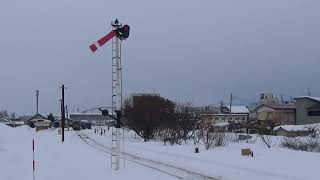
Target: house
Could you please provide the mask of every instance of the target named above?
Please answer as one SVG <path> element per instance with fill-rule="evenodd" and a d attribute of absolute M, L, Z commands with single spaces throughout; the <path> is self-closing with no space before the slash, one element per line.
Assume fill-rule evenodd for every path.
<path fill-rule="evenodd" d="M 257 102 L 253 103 L 252 104 L 248 106 L 249 111 L 250 111 L 249 115 L 249 119 L 253 121 L 257 120 L 257 113 L 255 111 L 256 108 L 262 105 L 271 105 L 281 104 L 278 102 L 280 102 L 278 98 L 272 93 L 270 92 L 266 92 L 268 93 L 261 93 L 260 96 L 259 100 Z M 286 102 L 286 101 L 282 103 L 284 104 L 288 104 L 290 102 Z"/>
<path fill-rule="evenodd" d="M 303 136 L 307 136 L 311 134 L 311 132 L 307 130 L 302 130 L 298 131 L 288 130 L 282 127 L 281 127 L 274 129 L 274 134 L 280 136 L 292 137 Z"/>
<path fill-rule="evenodd" d="M 47 120 L 47 118 L 40 114 L 35 114 L 35 115 L 31 117 L 26 120 L 26 124 L 30 126 L 31 127 L 35 127 L 37 131 L 50 128 L 51 126 L 51 121 L 49 120 Z"/>
<path fill-rule="evenodd" d="M 296 109 L 295 104 L 284 104 L 273 103 L 269 104 L 262 104 L 256 107 L 254 111 L 256 114 L 256 119 L 261 121 L 265 121 L 265 120 L 277 122 L 283 125 L 291 125 L 296 123 Z"/>
<path fill-rule="evenodd" d="M 299 125 L 303 124 L 307 124 L 320 123 L 320 98 L 308 96 L 303 96 L 299 97 L 296 97 L 295 100 L 297 110 L 296 111 L 297 113 L 296 118 L 297 116 L 296 124 L 300 124 Z"/>
<path fill-rule="evenodd" d="M 303 136 L 307 136 L 315 132 L 312 131 L 314 130 L 318 130 L 320 126 L 320 124 L 311 124 L 307 125 L 285 125 L 277 126 L 272 130 L 274 130 L 274 134 L 277 135 L 289 137 Z"/>

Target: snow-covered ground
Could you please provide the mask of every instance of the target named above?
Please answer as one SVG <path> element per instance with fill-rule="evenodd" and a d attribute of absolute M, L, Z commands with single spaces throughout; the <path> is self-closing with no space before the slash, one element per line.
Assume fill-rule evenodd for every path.
<path fill-rule="evenodd" d="M 41 132 L 35 133 L 34 130 L 25 126 L 16 128 L 12 128 L 2 124 L 0 124 L 0 180 L 32 180 L 32 138 L 34 138 L 36 145 L 35 149 L 36 169 L 36 179 L 43 180 L 91 180 L 114 179 L 143 179 L 147 180 L 152 179 L 176 179 L 161 172 L 151 170 L 147 168 L 134 163 L 127 162 L 125 168 L 123 168 L 119 171 L 115 171 L 110 168 L 110 155 L 97 151 L 82 142 L 74 131 L 66 132 L 66 141 L 62 146 L 61 141 L 61 137 L 56 130 L 46 130 Z"/>
<path fill-rule="evenodd" d="M 199 154 L 193 153 L 194 149 L 194 146 L 192 142 L 186 144 L 173 146 L 169 145 L 164 146 L 162 142 L 146 142 L 130 133 L 124 133 L 126 134 L 124 151 L 128 153 L 154 160 L 170 164 L 207 175 L 211 177 L 216 177 L 219 179 L 233 179 L 237 180 L 246 179 L 264 179 L 268 180 L 285 179 L 289 180 L 300 179 L 316 179 L 320 178 L 320 174 L 317 170 L 317 162 L 320 162 L 320 154 L 316 153 L 297 151 L 286 149 L 278 147 L 282 137 L 269 137 L 272 147 L 268 148 L 259 137 L 255 136 L 247 143 L 247 141 L 231 143 L 226 147 L 222 147 L 207 151 L 202 148 Z M 109 136 L 101 136 L 98 134 L 94 134 L 93 131 L 87 131 L 86 134 L 91 137 L 107 145 Z M 254 157 L 245 157 L 240 154 L 242 148 L 250 148 L 254 153 Z"/>
<path fill-rule="evenodd" d="M 11 128 L 0 124 L 0 179 L 7 180 L 32 179 L 32 138 L 35 138 L 36 144 L 36 179 L 47 180 L 54 180 L 59 179 L 64 180 L 76 179 L 76 180 L 99 179 L 176 179 L 175 177 L 167 174 L 174 174 L 186 179 L 196 179 L 200 178 L 192 173 L 196 173 L 217 179 L 234 180 L 292 180 L 299 179 L 314 180 L 320 178 L 317 165 L 320 160 L 320 153 L 305 152 L 279 148 L 280 137 L 273 137 L 272 140 L 273 147 L 267 148 L 259 138 L 255 137 L 249 142 L 231 142 L 228 146 L 214 149 L 207 151 L 201 148 L 199 154 L 194 153 L 194 147 L 192 142 L 181 145 L 168 145 L 164 146 L 162 142 L 145 142 L 140 138 L 134 136 L 132 132 L 125 132 L 125 144 L 124 148 L 126 161 L 123 168 L 123 161 L 119 171 L 115 171 L 110 168 L 110 155 L 96 149 L 87 144 L 73 131 L 66 132 L 66 140 L 64 144 L 61 144 L 60 136 L 56 130 L 47 130 L 35 133 L 33 129 L 26 127 Z M 95 134 L 93 130 L 87 130 L 79 132 L 87 137 L 89 143 L 91 138 L 93 143 L 98 143 L 110 147 L 111 143 L 110 132 L 108 130 L 106 135 Z M 241 156 L 240 152 L 241 148 L 251 148 L 254 153 L 254 158 Z M 191 173 L 182 174 L 185 171 L 177 172 L 179 168 Z M 134 161 L 130 160 L 130 156 L 135 157 Z M 150 165 L 150 167 L 143 166 L 143 164 Z M 156 163 L 160 163 L 158 167 Z"/>

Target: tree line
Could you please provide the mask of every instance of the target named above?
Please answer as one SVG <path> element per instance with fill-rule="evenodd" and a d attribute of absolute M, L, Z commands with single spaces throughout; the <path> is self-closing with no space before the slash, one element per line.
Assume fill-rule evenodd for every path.
<path fill-rule="evenodd" d="M 194 140 L 194 145 L 199 146 L 200 141 L 205 147 L 206 150 L 214 147 L 226 145 L 232 138 L 228 132 L 239 132 L 246 133 L 253 132 L 261 135 L 266 134 L 272 134 L 273 128 L 278 125 L 276 122 L 270 121 L 265 122 L 259 121 L 253 121 L 249 120 L 241 122 L 227 122 L 230 124 L 226 127 L 219 127 L 214 119 L 209 119 L 201 118 L 200 114 L 195 111 L 194 108 L 190 102 L 183 103 L 175 102 L 169 99 L 160 96 L 150 95 L 142 95 L 126 99 L 124 103 L 122 124 L 132 130 L 145 141 L 149 141 L 152 139 L 160 139 L 165 143 L 176 144 L 180 144 L 190 139 Z"/>

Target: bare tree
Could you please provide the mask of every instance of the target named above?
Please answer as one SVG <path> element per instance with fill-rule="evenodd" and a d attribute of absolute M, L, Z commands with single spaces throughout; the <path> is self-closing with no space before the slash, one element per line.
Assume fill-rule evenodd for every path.
<path fill-rule="evenodd" d="M 175 104 L 171 101 L 162 97 L 158 96 L 154 96 L 144 95 L 145 96 L 140 96 L 135 99 L 133 103 L 128 99 L 126 100 L 124 105 L 125 125 L 133 130 L 146 141 L 148 141 L 153 138 L 157 130 L 161 127 L 170 127 L 174 120 L 174 110 Z"/>
<path fill-rule="evenodd" d="M 196 119 L 191 110 L 192 108 L 192 103 L 190 102 L 186 102 L 188 103 L 180 103 L 176 104 L 175 115 L 176 113 L 176 119 L 177 125 L 176 123 L 177 128 L 176 128 L 178 136 L 185 141 L 189 138 L 188 136 L 191 131 L 193 130 L 195 125 Z"/>
<path fill-rule="evenodd" d="M 215 122 L 213 121 L 212 121 L 201 120 L 199 124 L 198 137 L 204 143 L 206 151 L 208 149 L 220 146 L 224 146 L 227 145 L 228 141 L 229 141 L 226 135 L 226 134 L 225 130 L 214 126 Z"/>

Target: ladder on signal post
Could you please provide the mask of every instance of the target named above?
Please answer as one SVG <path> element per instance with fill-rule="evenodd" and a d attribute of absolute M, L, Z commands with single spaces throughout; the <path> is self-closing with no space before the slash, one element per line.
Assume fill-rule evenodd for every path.
<path fill-rule="evenodd" d="M 114 127 L 110 128 L 112 129 L 111 149 L 111 167 L 116 169 L 117 159 L 116 160 L 117 156 L 117 151 L 116 147 L 117 149 L 116 142 L 117 144 L 116 140 L 117 142 L 116 135 L 116 128 Z"/>
<path fill-rule="evenodd" d="M 115 110 L 122 110 L 122 74 L 121 53 L 121 40 L 116 36 L 112 38 L 112 116 L 116 116 Z M 120 168 L 120 134 L 119 129 L 114 126 L 112 126 L 111 151 L 111 167 L 117 170 Z M 116 126 L 116 121 L 115 124 Z"/>

